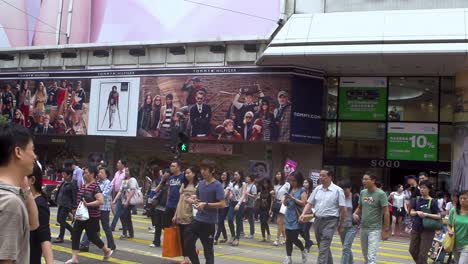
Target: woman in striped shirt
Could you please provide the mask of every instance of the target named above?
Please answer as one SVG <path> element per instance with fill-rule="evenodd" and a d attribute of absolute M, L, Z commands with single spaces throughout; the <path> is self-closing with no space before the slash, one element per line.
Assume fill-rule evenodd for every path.
<path fill-rule="evenodd" d="M 96 178 L 98 174 L 98 171 L 96 167 L 90 167 L 84 169 L 84 178 L 85 182 L 83 186 L 79 191 L 77 195 L 77 201 L 82 201 L 84 205 L 88 208 L 89 215 L 89 219 L 85 221 L 76 220 L 73 227 L 72 238 L 72 258 L 65 263 L 67 264 L 78 263 L 78 257 L 81 235 L 84 229 L 86 231 L 89 240 L 102 250 L 104 254 L 103 261 L 108 261 L 114 251 L 106 247 L 104 243 L 100 238 L 98 233 L 99 231 L 99 223 L 101 214 L 100 207 L 104 202 L 104 198 L 101 190 L 99 186 L 96 182 Z"/>

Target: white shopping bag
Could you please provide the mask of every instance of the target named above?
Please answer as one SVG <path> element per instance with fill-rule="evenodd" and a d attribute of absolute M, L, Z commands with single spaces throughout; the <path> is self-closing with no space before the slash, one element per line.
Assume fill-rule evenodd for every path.
<path fill-rule="evenodd" d="M 80 202 L 78 207 L 76 211 L 75 218 L 76 220 L 81 221 L 87 221 L 89 218 L 89 213 L 87 207 L 82 203 L 84 202 Z"/>

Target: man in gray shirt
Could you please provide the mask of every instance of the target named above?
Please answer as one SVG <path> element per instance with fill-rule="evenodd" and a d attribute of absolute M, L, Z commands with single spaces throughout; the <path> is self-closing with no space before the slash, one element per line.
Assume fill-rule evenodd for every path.
<path fill-rule="evenodd" d="M 343 190 L 332 182 L 333 174 L 325 169 L 320 172 L 320 181 L 322 184 L 316 187 L 310 196 L 301 216 L 299 221 L 303 222 L 305 214 L 314 209 L 315 217 L 315 221 L 314 225 L 316 238 L 319 248 L 319 253 L 317 263 L 326 264 L 333 264 L 333 259 L 330 248 L 330 247 L 335 231 L 338 228 L 340 235 L 343 231 L 344 223 L 346 219 L 346 207 L 345 198 Z"/>
<path fill-rule="evenodd" d="M 16 125 L 0 125 L 0 222 L 2 237 L 0 240 L 0 263 L 13 263 L 24 264 L 30 262 L 29 232 L 39 227 L 38 212 L 36 204 L 30 190 L 26 176 L 32 173 L 36 157 L 34 150 L 34 146 L 31 134 L 26 128 Z"/>

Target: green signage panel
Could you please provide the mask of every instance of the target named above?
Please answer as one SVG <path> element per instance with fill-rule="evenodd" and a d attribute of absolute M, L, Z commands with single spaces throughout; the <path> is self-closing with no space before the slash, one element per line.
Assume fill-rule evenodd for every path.
<path fill-rule="evenodd" d="M 369 78 L 359 77 L 344 77 L 340 79 L 339 96 L 339 119 L 344 120 L 378 120 L 382 121 L 386 119 L 387 82 L 385 77 L 373 77 Z"/>
<path fill-rule="evenodd" d="M 432 161 L 437 161 L 438 137 L 438 128 L 437 124 L 404 123 L 388 123 L 387 146 L 387 159 L 396 160 Z"/>

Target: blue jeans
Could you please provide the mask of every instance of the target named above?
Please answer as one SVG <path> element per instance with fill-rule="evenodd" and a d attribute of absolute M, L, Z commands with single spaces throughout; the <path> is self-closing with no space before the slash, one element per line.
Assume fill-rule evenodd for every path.
<path fill-rule="evenodd" d="M 228 215 L 228 222 L 232 238 L 239 239 L 240 235 L 243 230 L 243 225 L 244 207 L 244 203 L 241 204 L 238 211 L 234 210 L 237 203 L 236 201 L 231 201 L 229 208 Z M 234 226 L 234 216 L 236 220 L 236 229 Z"/>
<path fill-rule="evenodd" d="M 363 255 L 365 260 L 367 264 L 376 264 L 376 258 L 380 240 L 381 240 L 381 231 L 380 229 L 376 230 L 362 229 L 361 232 L 361 246 Z"/>
<path fill-rule="evenodd" d="M 354 263 L 353 261 L 352 246 L 353 242 L 358 230 L 358 226 L 352 225 L 354 226 L 349 227 L 345 227 L 342 235 L 340 235 L 341 241 L 343 245 L 343 249 L 342 253 L 341 264 L 350 264 Z"/>
<path fill-rule="evenodd" d="M 116 203 L 115 209 L 115 213 L 114 217 L 112 221 L 111 228 L 111 230 L 115 230 L 118 221 L 121 217 L 123 212 L 123 206 L 121 200 L 122 199 L 118 199 L 118 201 Z"/>

